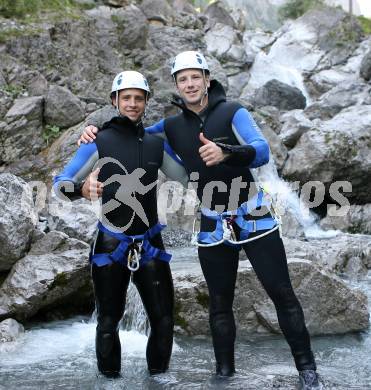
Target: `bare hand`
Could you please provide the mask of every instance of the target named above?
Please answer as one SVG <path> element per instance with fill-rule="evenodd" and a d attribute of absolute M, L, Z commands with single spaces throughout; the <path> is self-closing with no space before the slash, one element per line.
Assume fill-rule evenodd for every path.
<path fill-rule="evenodd" d="M 102 196 L 103 188 L 103 183 L 98 181 L 98 176 L 100 169 L 98 168 L 90 174 L 84 184 L 81 191 L 83 197 L 89 200 L 96 200 L 100 197 Z"/>
<path fill-rule="evenodd" d="M 96 137 L 97 131 L 98 133 L 98 128 L 92 125 L 88 125 L 90 126 L 85 127 L 84 131 L 80 137 L 78 141 L 78 146 L 80 146 L 81 142 L 86 144 L 90 142 L 93 142 Z"/>
<path fill-rule="evenodd" d="M 220 163 L 225 160 L 226 156 L 226 155 L 219 146 L 214 143 L 214 142 L 207 139 L 203 134 L 204 133 L 200 133 L 200 137 L 199 135 L 200 140 L 203 144 L 204 145 L 199 148 L 199 152 L 202 159 L 206 164 L 206 166 L 210 166 L 219 164 Z"/>

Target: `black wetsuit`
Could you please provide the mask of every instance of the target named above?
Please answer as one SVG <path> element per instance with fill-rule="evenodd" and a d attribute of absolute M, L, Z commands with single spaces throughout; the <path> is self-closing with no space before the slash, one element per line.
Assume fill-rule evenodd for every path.
<path fill-rule="evenodd" d="M 157 181 L 159 167 L 168 175 L 178 179 L 183 169 L 176 171 L 179 164 L 172 165 L 172 161 L 164 150 L 164 143 L 162 139 L 145 133 L 142 125 L 133 123 L 127 118 L 116 117 L 104 125 L 93 144 L 81 145 L 74 158 L 54 180 L 54 188 L 60 196 L 64 195 L 72 199 L 81 195 L 81 184 L 98 160 L 104 162 L 103 158 L 115 159 L 117 162 L 107 161 L 101 168 L 98 178 L 102 183 L 118 175 L 124 175 L 127 179 L 138 167 L 143 169 L 139 183 L 134 185 L 138 190 L 133 198 L 130 193 L 119 197 L 120 184 L 116 181 L 104 186 L 102 198 L 103 207 L 111 201 L 119 201 L 114 209 L 106 214 L 106 222 L 117 227 L 126 227 L 124 233 L 129 236 L 142 234 L 158 223 L 156 191 L 156 185 L 150 186 Z M 174 298 L 172 278 L 169 263 L 153 258 L 134 273 L 133 280 L 138 290 L 149 318 L 151 330 L 147 346 L 147 364 L 151 373 L 164 372 L 168 367 L 171 354 L 173 338 L 173 304 Z M 131 273 L 124 263 L 113 262 L 103 266 L 92 265 L 92 275 L 96 300 L 97 316 L 96 350 L 99 370 L 107 375 L 117 375 L 121 367 L 121 351 L 118 328 L 125 309 L 126 293 Z M 99 230 L 92 254 L 110 253 L 120 244 L 117 239 Z M 161 234 L 157 234 L 149 240 L 153 247 L 164 249 Z M 148 222 L 148 227 L 141 217 L 141 210 L 134 211 L 133 206 L 142 207 Z M 125 191 L 127 182 L 122 185 Z M 68 192 L 66 185 L 70 185 Z"/>
<path fill-rule="evenodd" d="M 179 114 L 161 121 L 145 130 L 152 133 L 164 133 L 170 145 L 182 160 L 190 178 L 195 177 L 198 197 L 206 208 L 214 209 L 218 208 L 218 213 L 229 209 L 232 182 L 240 178 L 248 185 L 238 192 L 238 206 L 250 198 L 257 192 L 253 177 L 248 168 L 257 167 L 266 163 L 269 152 L 268 146 L 250 115 L 239 103 L 227 102 L 224 89 L 217 81 L 213 80 L 209 89 L 209 101 L 207 109 L 199 115 L 187 109 L 182 102 L 175 102 L 183 111 Z M 290 346 L 298 370 L 315 369 L 315 364 L 301 306 L 292 288 L 288 272 L 285 250 L 277 230 L 267 235 L 242 245 L 259 279 L 276 306 L 279 323 L 284 335 Z M 232 308 L 238 264 L 238 248 L 222 244 L 212 247 L 199 247 L 199 256 L 202 269 L 208 286 L 210 298 L 210 324 L 217 365 L 217 372 L 223 375 L 231 375 L 234 371 L 234 345 L 236 332 L 233 312 Z M 204 133 L 205 137 L 215 142 L 233 145 L 231 158 L 218 165 L 207 167 L 199 155 L 199 149 L 202 145 L 199 139 L 200 130 Z M 201 224 L 201 231 L 212 232 L 215 228 L 215 221 L 202 215 Z M 208 185 L 216 180 L 226 185 L 218 187 L 214 190 L 211 203 L 204 192 Z M 247 215 L 246 219 L 263 219 L 265 215 L 255 216 Z M 265 232 L 259 231 L 250 235 L 251 238 Z M 235 230 L 239 239 L 239 227 L 234 225 Z"/>

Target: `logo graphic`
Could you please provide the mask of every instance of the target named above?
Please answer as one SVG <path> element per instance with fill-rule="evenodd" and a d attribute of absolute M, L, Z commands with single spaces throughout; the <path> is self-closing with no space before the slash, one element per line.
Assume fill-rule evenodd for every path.
<path fill-rule="evenodd" d="M 107 186 L 113 183 L 118 183 L 119 187 L 116 192 L 114 198 L 101 205 L 101 213 L 99 217 L 100 221 L 106 226 L 122 232 L 126 230 L 132 223 L 136 215 L 149 227 L 149 222 L 142 204 L 140 202 L 136 197 L 136 194 L 144 195 L 157 185 L 157 181 L 154 182 L 148 185 L 143 185 L 140 179 L 141 179 L 146 172 L 143 168 L 136 168 L 133 172 L 129 174 L 125 167 L 116 159 L 110 157 L 106 157 L 101 159 L 95 164 L 94 169 L 98 168 L 102 169 L 102 167 L 108 164 L 114 164 L 120 167 L 124 174 L 114 174 L 105 181 L 102 185 Z M 106 215 L 123 205 L 127 206 L 132 210 L 129 222 L 124 226 L 114 226 L 108 219 Z"/>

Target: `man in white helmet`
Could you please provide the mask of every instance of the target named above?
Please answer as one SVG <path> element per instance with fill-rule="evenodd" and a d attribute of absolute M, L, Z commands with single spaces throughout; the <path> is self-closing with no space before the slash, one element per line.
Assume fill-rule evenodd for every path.
<path fill-rule="evenodd" d="M 285 250 L 278 230 L 279 224 L 271 210 L 270 200 L 266 193 L 256 185 L 249 168 L 255 168 L 267 163 L 269 159 L 269 146 L 249 112 L 240 103 L 227 101 L 224 89 L 218 81 L 210 79 L 208 64 L 201 52 L 187 51 L 177 55 L 172 63 L 171 74 L 180 97 L 172 103 L 181 109 L 180 114 L 167 118 L 146 129 L 148 133 L 165 135 L 170 145 L 181 159 L 203 207 L 201 218 L 201 231 L 198 235 L 199 255 L 201 265 L 209 290 L 209 302 L 210 324 L 216 360 L 216 373 L 222 376 L 232 376 L 235 370 L 234 361 L 235 323 L 232 309 L 240 248 L 245 251 L 260 281 L 275 305 L 280 326 L 285 337 L 290 346 L 299 375 L 301 389 L 321 389 L 316 370 L 316 366 L 301 306 L 293 290 L 288 272 Z M 97 129 L 88 127 L 81 141 L 87 142 L 94 138 Z"/>
<path fill-rule="evenodd" d="M 146 351 L 148 368 L 151 374 L 161 373 L 167 370 L 171 354 L 173 337 L 173 286 L 169 263 L 171 256 L 165 252 L 160 232 L 164 226 L 158 223 L 156 189 L 159 167 L 167 175 L 181 181 L 187 178 L 184 169 L 164 150 L 164 141 L 158 137 L 145 133 L 141 120 L 150 94 L 148 83 L 143 75 L 134 71 L 126 71 L 118 74 L 114 79 L 111 92 L 112 104 L 117 108 L 117 115 L 104 125 L 93 143 L 81 145 L 72 159 L 62 172 L 54 178 L 54 190 L 59 197 L 72 199 L 83 196 L 90 199 L 93 193 L 102 197 L 97 237 L 91 253 L 92 272 L 97 312 L 96 351 L 98 370 L 107 377 L 119 377 L 121 366 L 121 348 L 118 330 L 125 307 L 126 293 L 131 275 L 140 294 L 149 319 L 151 330 Z"/>

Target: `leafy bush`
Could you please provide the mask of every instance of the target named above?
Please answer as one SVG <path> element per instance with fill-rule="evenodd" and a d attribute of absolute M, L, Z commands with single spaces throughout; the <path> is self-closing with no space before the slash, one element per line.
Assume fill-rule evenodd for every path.
<path fill-rule="evenodd" d="M 309 10 L 316 7 L 324 5 L 324 0 L 289 0 L 286 4 L 281 7 L 279 11 L 280 16 L 284 19 L 295 19 L 301 16 Z"/>
<path fill-rule="evenodd" d="M 47 125 L 45 128 L 43 133 L 42 136 L 47 145 L 49 144 L 49 140 L 52 140 L 58 138 L 60 134 L 61 130 L 58 126 L 52 125 Z"/>

